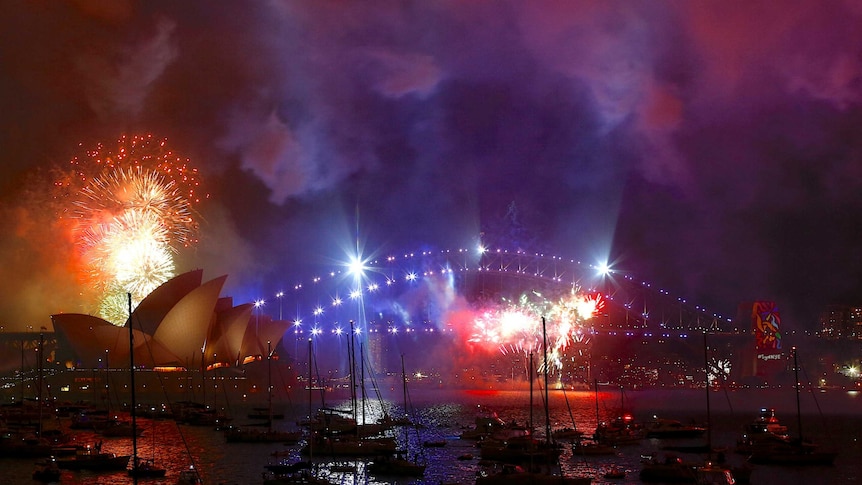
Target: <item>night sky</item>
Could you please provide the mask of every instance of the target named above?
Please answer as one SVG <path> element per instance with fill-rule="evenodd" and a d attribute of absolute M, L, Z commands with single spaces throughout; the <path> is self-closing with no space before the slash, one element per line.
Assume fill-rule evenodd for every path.
<path fill-rule="evenodd" d="M 862 4 L 856 1 L 702 2 L 623 1 L 423 2 L 70 0 L 0 2 L 0 208 L 7 223 L 0 245 L 0 323 L 8 329 L 47 324 L 50 313 L 80 311 L 80 289 L 66 262 L 70 246 L 54 223 L 57 215 L 37 200 L 51 192 L 37 175 L 82 153 L 82 146 L 114 143 L 123 134 L 153 133 L 198 167 L 209 199 L 198 205 L 201 243 L 181 254 L 181 270 L 203 268 L 207 279 L 230 274 L 225 292 L 241 299 L 276 291 L 310 274 L 309 268 L 343 258 L 345 248 L 359 246 L 378 255 L 415 249 L 467 247 L 499 233 L 509 207 L 517 207 L 520 241 L 498 237 L 492 244 L 595 262 L 609 258 L 615 269 L 651 282 L 719 313 L 733 316 L 739 302 L 764 299 L 777 301 L 787 328 L 814 329 L 819 313 L 830 303 L 862 304 L 862 226 Z"/>

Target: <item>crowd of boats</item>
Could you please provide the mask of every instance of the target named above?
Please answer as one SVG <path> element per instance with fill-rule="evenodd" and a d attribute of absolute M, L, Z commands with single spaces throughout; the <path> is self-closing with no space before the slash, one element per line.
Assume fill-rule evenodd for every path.
<path fill-rule="evenodd" d="M 531 416 L 528 425 L 505 421 L 494 415 L 478 416 L 473 426 L 461 431 L 459 440 L 474 441 L 477 456 L 467 453 L 459 455 L 457 459 L 478 460 L 475 483 L 479 485 L 534 484 L 550 483 L 565 484 L 588 484 L 597 476 L 610 480 L 625 478 L 635 471 L 610 463 L 600 473 L 581 476 L 566 472 L 560 461 L 565 452 L 574 459 L 600 455 L 623 457 L 627 448 L 642 450 L 640 444 L 647 440 L 659 443 L 661 452 L 641 456 L 637 477 L 642 482 L 726 485 L 749 483 L 754 468 L 761 465 L 832 466 L 838 454 L 802 437 L 798 403 L 799 435 L 791 436 L 786 425 L 780 423 L 773 408 L 764 408 L 744 426 L 734 446 L 716 446 L 712 441 L 711 419 L 704 424 L 690 423 L 655 416 L 646 423 L 638 423 L 631 414 L 623 413 L 607 423 L 599 420 L 597 391 L 596 428 L 591 434 L 578 430 L 572 417 L 572 427 L 551 429 L 546 406 L 544 431 L 536 432 L 530 403 Z M 302 450 L 304 456 L 354 457 L 365 456 L 371 459 L 371 469 L 386 475 L 422 476 L 425 467 L 409 461 L 395 447 L 395 441 L 385 435 L 376 435 L 378 428 L 369 433 L 360 432 L 361 427 L 349 421 L 346 428 L 331 426 L 328 414 L 320 414 Z M 284 472 L 267 481 L 268 485 L 299 483 L 330 483 L 323 474 L 316 474 L 313 464 L 309 460 L 297 475 L 296 463 L 277 470 Z M 397 466 L 380 470 L 377 466 L 387 467 L 394 454 L 399 461 Z M 729 452 L 741 457 L 732 465 L 728 459 Z M 425 441 L 425 446 L 446 446 L 440 443 Z"/>
<path fill-rule="evenodd" d="M 676 420 L 659 418 L 643 423 L 624 413 L 609 422 L 599 422 L 591 433 L 574 427 L 554 429 L 546 436 L 536 432 L 532 425 L 506 421 L 495 415 L 476 416 L 474 424 L 459 431 L 458 439 L 473 444 L 457 459 L 477 461 L 476 484 L 542 483 L 546 480 L 569 484 L 590 483 L 591 477 L 566 476 L 559 462 L 565 449 L 575 458 L 603 455 L 611 457 L 622 456 L 645 440 L 659 440 L 663 454 L 643 456 L 638 476 L 641 482 L 719 483 L 728 485 L 748 482 L 754 465 L 832 465 L 838 453 L 790 434 L 787 425 L 779 421 L 774 409 L 764 407 L 741 431 L 733 447 L 712 446 L 705 438 L 709 430 L 707 424 L 685 423 Z M 272 430 L 272 426 L 238 428 L 230 425 L 230 418 L 211 413 L 210 421 L 204 422 L 198 414 L 207 410 L 184 402 L 172 416 L 179 422 L 191 425 L 212 425 L 222 431 L 226 443 L 278 443 L 299 448 L 300 461 L 264 465 L 266 485 L 305 483 L 320 484 L 333 483 L 321 471 L 322 463 L 328 463 L 327 470 L 353 459 L 365 459 L 367 472 L 375 476 L 423 477 L 427 466 L 419 452 L 409 457 L 407 450 L 399 447 L 398 433 L 414 433 L 414 440 L 424 448 L 446 447 L 450 440 L 421 440 L 422 425 L 404 417 L 399 419 L 385 418 L 373 423 L 358 424 L 348 410 L 323 408 L 301 423 L 303 429 L 289 432 Z M 62 470 L 101 472 L 125 471 L 138 476 L 164 476 L 165 472 L 153 459 L 102 451 L 102 438 L 131 437 L 134 432 L 119 412 L 110 416 L 80 404 L 73 415 L 65 415 L 56 407 L 39 410 L 37 402 L 3 406 L 0 412 L 0 458 L 34 458 L 33 478 L 45 482 L 58 481 Z M 606 479 L 624 478 L 636 471 L 609 464 L 601 474 Z M 67 434 L 76 431 L 99 437 L 98 441 L 84 444 Z M 189 472 L 176 477 L 178 483 L 201 483 L 192 467 Z M 725 458 L 728 453 L 735 453 L 747 459 L 742 465 L 730 466 Z M 694 443 L 684 446 L 672 445 L 679 442 Z M 59 422 L 64 425 L 47 426 Z"/>
<path fill-rule="evenodd" d="M 213 407 L 187 401 L 145 410 L 135 403 L 134 371 L 130 369 L 132 405 L 127 413 L 100 411 L 85 403 L 60 405 L 50 400 L 21 401 L 0 407 L 0 458 L 34 458 L 33 479 L 52 483 L 60 479 L 61 470 L 103 472 L 124 471 L 133 477 L 165 477 L 166 469 L 157 465 L 155 457 L 140 457 L 136 443 L 144 428 L 135 421 L 142 416 L 171 418 L 184 425 L 210 426 L 222 432 L 226 443 L 279 443 L 298 448 L 299 460 L 264 465 L 263 485 L 331 484 L 331 472 L 354 467 L 348 460 L 363 460 L 364 470 L 375 476 L 423 478 L 428 464 L 424 454 L 415 450 L 447 446 L 447 440 L 421 440 L 422 422 L 410 414 L 402 359 L 404 407 L 400 417 L 384 412 L 382 418 L 372 421 L 364 417 L 364 391 L 361 408 L 354 391 L 361 386 L 352 383 L 351 405 L 346 408 L 313 407 L 311 379 L 309 375 L 309 412 L 293 431 L 278 430 L 273 423 L 284 416 L 273 411 L 271 389 L 267 408 L 254 408 L 247 416 L 260 422 L 258 426 L 232 426 L 232 420 Z M 620 413 L 611 421 L 600 420 L 596 383 L 596 425 L 592 434 L 579 429 L 571 417 L 572 427 L 552 429 L 548 407 L 547 374 L 544 389 L 544 427 L 536 426 L 533 417 L 533 393 L 531 387 L 528 423 L 504 420 L 492 413 L 476 417 L 473 425 L 461 430 L 458 439 L 472 443 L 471 452 L 459 454 L 458 460 L 477 460 L 475 485 L 544 484 L 583 485 L 593 481 L 593 475 L 578 476 L 566 472 L 560 461 L 564 453 L 578 458 L 597 455 L 621 456 L 645 440 L 668 441 L 661 456 L 653 453 L 642 457 L 638 477 L 641 482 L 666 482 L 731 485 L 748 482 L 754 465 L 832 465 L 837 454 L 802 438 L 797 385 L 797 415 L 800 433 L 792 437 L 771 408 L 765 408 L 745 426 L 732 451 L 746 458 L 742 465 L 730 466 L 726 456 L 732 450 L 713 445 L 707 388 L 707 422 L 703 425 L 656 417 L 645 423 L 638 423 L 630 413 Z M 126 456 L 102 451 L 102 438 L 131 437 L 134 451 Z M 189 485 L 203 483 L 193 464 L 175 477 L 178 484 Z M 624 478 L 633 471 L 610 464 L 600 475 L 607 480 Z M 84 444 L 75 438 L 78 431 L 85 431 L 99 440 Z M 670 445 L 676 439 L 701 440 L 683 445 Z M 309 372 L 314 368 L 309 341 Z M 412 438 L 419 446 L 407 447 Z"/>
<path fill-rule="evenodd" d="M 119 454 L 102 450 L 104 439 L 123 438 L 138 438 L 145 429 L 131 425 L 130 413 L 109 413 L 83 403 L 58 405 L 51 400 L 42 402 L 34 401 L 21 401 L 0 407 L 0 458 L 38 459 L 34 464 L 33 479 L 45 482 L 58 482 L 62 470 L 101 472 L 126 471 L 130 476 L 145 477 L 164 477 L 166 469 L 157 466 L 154 459 L 140 456 L 136 453 L 128 454 Z M 192 467 L 188 473 L 182 473 L 178 483 L 189 484 L 200 483 Z M 83 441 L 79 436 L 85 436 L 93 441 Z M 70 415 L 70 409 L 76 410 Z"/>

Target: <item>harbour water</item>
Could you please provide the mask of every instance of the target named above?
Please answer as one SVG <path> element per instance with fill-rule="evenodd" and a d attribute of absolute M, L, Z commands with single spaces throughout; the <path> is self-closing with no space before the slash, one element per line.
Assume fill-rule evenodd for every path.
<path fill-rule="evenodd" d="M 339 460 L 340 471 L 330 471 L 334 461 L 321 456 L 313 459 L 333 482 L 353 485 L 473 483 L 480 466 L 475 442 L 458 439 L 462 431 L 473 424 L 476 416 L 494 413 L 505 421 L 526 424 L 532 419 L 538 434 L 545 428 L 543 394 L 524 390 L 466 391 L 423 389 L 411 391 L 409 405 L 424 427 L 392 432 L 399 444 L 428 466 L 423 479 L 380 477 L 367 473 L 365 460 Z M 206 484 L 260 484 L 267 464 L 299 461 L 299 445 L 226 443 L 221 432 L 208 427 L 177 425 L 173 420 L 139 420 L 145 432 L 138 441 L 139 457 L 152 458 L 168 469 L 165 479 L 139 479 L 139 484 L 175 484 L 180 471 L 194 464 Z M 755 466 L 750 482 L 757 485 L 784 485 L 822 483 L 862 483 L 862 443 L 862 394 L 837 390 L 802 397 L 802 434 L 840 452 L 833 467 L 791 467 Z M 749 390 L 710 393 L 712 440 L 715 447 L 728 447 L 727 461 L 741 463 L 745 458 L 731 452 L 744 424 L 756 417 L 761 407 L 774 407 L 783 424 L 789 426 L 791 435 L 798 432 L 795 396 L 792 389 Z M 706 392 L 693 390 L 603 391 L 599 393 L 598 418 L 604 420 L 615 417 L 621 407 L 631 412 L 638 421 L 646 421 L 655 416 L 689 422 L 706 423 Z M 639 483 L 638 474 L 642 457 L 653 453 L 662 454 L 667 441 L 646 438 L 639 445 L 620 447 L 614 456 L 572 456 L 571 449 L 565 447 L 560 461 L 564 473 L 591 476 L 594 483 Z M 551 429 L 574 426 L 589 433 L 596 427 L 596 395 L 590 391 L 553 391 L 549 395 L 548 405 Z M 64 472 L 60 483 L 117 485 L 133 483 L 125 473 Z M 30 483 L 34 460 L 0 458 L 1 474 L 6 484 Z M 94 434 L 78 433 L 75 440 L 84 446 L 103 439 L 102 451 L 131 454 L 130 438 L 102 438 Z M 384 408 L 403 413 L 399 391 L 392 389 L 366 408 L 367 418 L 374 418 Z M 286 429 L 297 428 L 296 422 L 308 414 L 308 403 L 298 399 L 293 403 L 278 403 L 287 416 L 278 425 Z M 612 464 L 627 471 L 625 479 L 608 480 L 601 477 Z M 327 406 L 344 407 L 350 402 L 343 398 L 326 402 Z M 443 447 L 422 447 L 421 442 L 444 440 Z M 234 416 L 245 416 L 243 405 L 232 408 Z M 246 421 L 237 417 L 235 425 Z"/>

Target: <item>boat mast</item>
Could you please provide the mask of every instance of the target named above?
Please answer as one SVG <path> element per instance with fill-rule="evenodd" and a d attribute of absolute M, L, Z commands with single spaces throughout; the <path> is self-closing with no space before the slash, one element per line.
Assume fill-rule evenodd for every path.
<path fill-rule="evenodd" d="M 529 374 L 528 378 L 529 382 L 529 423 L 529 429 L 531 436 L 534 431 L 533 414 L 533 364 L 533 352 L 530 352 L 529 357 Z"/>
<path fill-rule="evenodd" d="M 268 428 L 271 432 L 273 427 L 272 424 L 273 417 L 272 408 L 272 395 L 271 372 L 271 366 L 272 354 L 271 341 L 268 341 L 268 352 L 267 356 L 268 368 Z"/>
<path fill-rule="evenodd" d="M 20 385 L 21 391 L 21 408 L 23 414 L 25 399 L 25 340 L 22 333 L 21 342 L 21 360 L 20 373 L 21 381 Z"/>
<path fill-rule="evenodd" d="M 709 363 L 708 358 L 708 350 L 707 333 L 705 330 L 703 334 L 704 348 L 704 364 L 706 388 L 706 399 L 707 421 L 707 428 L 706 432 L 707 436 L 707 447 L 708 459 L 712 459 L 712 448 L 711 433 L 712 429 L 711 420 L 710 395 Z"/>
<path fill-rule="evenodd" d="M 796 398 L 797 418 L 797 422 L 799 441 L 801 446 L 803 436 L 802 431 L 801 406 L 800 408 L 800 393 L 798 371 L 797 351 L 796 346 L 792 347 L 792 351 L 794 362 L 794 372 L 795 382 Z"/>
<path fill-rule="evenodd" d="M 355 369 L 356 371 L 355 362 L 355 343 L 353 342 L 354 336 L 354 321 L 350 319 L 350 335 L 347 341 L 348 349 L 349 366 L 351 389 L 351 403 L 354 422 L 358 422 L 357 409 L 356 380 Z"/>
<path fill-rule="evenodd" d="M 403 405 L 404 406 L 405 418 L 409 419 L 409 415 L 407 403 L 407 379 L 405 369 L 404 360 L 404 356 L 405 355 L 401 354 L 401 363 L 402 383 Z"/>
<path fill-rule="evenodd" d="M 308 410 L 309 434 L 308 438 L 309 446 L 308 445 L 309 453 L 309 463 L 313 457 L 313 440 L 314 442 L 312 419 L 313 402 L 312 379 L 312 365 L 313 345 L 311 337 L 308 340 Z"/>
<path fill-rule="evenodd" d="M 594 378 L 594 388 L 595 400 L 596 422 L 596 428 L 598 431 L 600 423 L 599 416 L 599 410 L 598 387 L 598 380 Z"/>
<path fill-rule="evenodd" d="M 544 402 L 545 424 L 545 431 L 546 443 L 551 443 L 550 419 L 549 417 L 548 374 L 547 345 L 546 324 L 545 317 L 542 317 L 543 343 L 544 378 Z"/>
<path fill-rule="evenodd" d="M 362 410 L 361 414 L 362 420 L 362 425 L 366 425 L 366 398 L 365 377 L 365 364 L 364 347 L 361 341 L 359 345 L 360 349 L 360 366 L 361 370 L 360 377 L 361 401 L 362 405 Z M 356 428 L 359 430 L 359 427 Z"/>
<path fill-rule="evenodd" d="M 37 399 L 39 407 L 39 416 L 38 435 L 41 439 L 43 432 L 43 422 L 42 424 L 44 406 L 43 399 L 43 373 L 44 351 L 44 333 L 45 327 L 40 327 L 40 339 L 38 356 L 39 356 L 38 390 Z M 22 415 L 23 413 L 23 407 L 22 408 Z M 23 406 L 23 400 L 21 405 Z"/>
<path fill-rule="evenodd" d="M 131 397 L 132 440 L 133 448 L 133 470 L 136 470 L 133 474 L 133 483 L 138 484 L 137 472 L 138 466 L 137 443 L 136 416 L 136 401 L 135 382 L 134 361 L 133 350 L 134 346 L 132 316 L 132 298 L 131 293 L 127 293 L 128 298 L 129 316 L 128 324 L 129 328 L 130 375 Z"/>

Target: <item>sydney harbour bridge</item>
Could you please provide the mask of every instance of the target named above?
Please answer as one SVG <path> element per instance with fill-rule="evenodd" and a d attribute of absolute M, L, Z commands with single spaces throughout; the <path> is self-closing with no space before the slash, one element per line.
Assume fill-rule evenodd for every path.
<path fill-rule="evenodd" d="M 287 330 L 278 344 L 279 357 L 294 363 L 299 374 L 308 354 L 307 342 L 313 342 L 321 372 L 335 379 L 347 374 L 347 343 L 352 331 L 371 368 L 369 372 L 392 375 L 400 371 L 400 356 L 407 356 L 411 367 L 448 384 L 455 380 L 490 383 L 522 379 L 533 357 L 538 363 L 542 349 L 548 346 L 546 327 L 556 340 L 553 372 L 559 382 L 586 383 L 595 380 L 623 382 L 633 387 L 667 379 L 673 385 L 685 385 L 684 379 L 702 381 L 691 369 L 703 369 L 703 333 L 710 333 L 714 371 L 731 376 L 730 367 L 745 368 L 743 350 L 753 346 L 749 322 L 738 323 L 662 288 L 607 267 L 552 255 L 476 247 L 396 253 L 370 258 L 355 256 L 257 296 L 251 322 L 263 318 L 285 321 Z M 21 347 L 22 367 L 34 367 L 41 338 L 49 349 L 57 346 L 53 336 L 33 329 L 24 333 L 3 335 L 8 344 Z M 595 305 L 562 330 L 559 313 L 553 314 L 554 303 L 575 295 Z M 491 327 L 511 325 L 500 317 L 502 308 L 526 310 L 519 318 L 533 321 L 532 330 L 519 330 L 504 336 Z M 475 322 L 494 312 L 493 322 L 485 322 L 484 334 L 479 335 Z M 675 375 L 659 376 L 662 366 Z"/>
<path fill-rule="evenodd" d="M 434 289 L 446 285 L 445 290 L 470 298 L 512 295 L 524 291 L 580 291 L 601 294 L 605 304 L 602 312 L 590 319 L 589 326 L 595 333 L 618 332 L 669 336 L 694 332 L 734 333 L 747 332 L 727 316 L 715 313 L 667 290 L 609 268 L 556 256 L 480 248 L 411 252 L 374 259 L 350 261 L 293 284 L 290 288 L 276 290 L 258 300 L 259 309 L 275 318 L 295 321 L 297 333 L 311 332 L 318 335 L 342 328 L 345 322 L 353 320 L 355 324 L 377 325 L 382 312 L 370 311 L 389 307 L 394 313 L 387 323 L 416 331 L 439 327 L 443 322 L 436 321 Z M 424 300 L 409 304 L 400 300 L 423 293 Z"/>
<path fill-rule="evenodd" d="M 499 341 L 478 338 L 472 324 L 488 307 L 529 306 L 531 316 L 540 321 L 552 302 L 576 293 L 601 302 L 589 315 L 579 318 L 557 356 L 557 377 L 577 382 L 622 378 L 614 367 L 643 367 L 634 363 L 648 353 L 663 356 L 668 367 L 680 369 L 680 360 L 688 361 L 687 366 L 703 368 L 703 333 L 710 333 L 716 370 L 729 375 L 731 361 L 745 359 L 737 349 L 753 347 L 749 321 L 741 324 L 665 289 L 607 267 L 552 255 L 500 249 L 464 248 L 400 253 L 365 259 L 359 256 L 258 298 L 253 317 L 263 315 L 292 322 L 281 344 L 286 354 L 301 360 L 307 340 L 314 340 L 318 355 L 326 355 L 328 368 L 344 367 L 346 340 L 351 330 L 365 346 L 376 370 L 391 374 L 398 370 L 398 357 L 405 354 L 430 372 L 495 379 L 516 378 L 525 366 L 531 350 L 538 354 L 542 346 L 524 342 L 523 335 Z M 547 325 L 553 327 L 559 323 L 549 315 Z M 656 379 L 643 376 L 628 376 L 632 379 Z"/>

